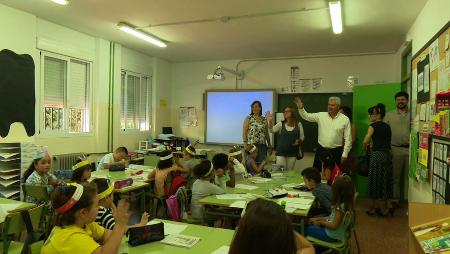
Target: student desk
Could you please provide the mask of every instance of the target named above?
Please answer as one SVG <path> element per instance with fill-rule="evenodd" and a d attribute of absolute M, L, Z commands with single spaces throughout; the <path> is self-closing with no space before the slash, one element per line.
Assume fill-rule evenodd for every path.
<path fill-rule="evenodd" d="M 242 181 L 237 181 L 236 184 L 242 184 L 254 186 L 259 187 L 256 189 L 250 190 L 227 187 L 226 194 L 242 194 L 246 193 L 253 194 L 259 196 L 267 197 L 268 190 L 273 188 L 280 187 L 285 184 L 293 184 L 291 183 L 299 184 L 303 183 L 303 179 L 298 172 L 294 171 L 290 171 L 286 172 L 283 172 L 281 176 L 276 175 L 271 178 L 272 180 L 268 182 L 262 183 L 251 183 L 252 178 L 245 179 Z M 236 218 L 241 215 L 237 213 L 232 213 L 234 214 L 212 212 L 209 208 L 211 206 L 228 207 L 237 200 L 223 199 L 217 199 L 215 195 L 211 195 L 206 197 L 199 200 L 199 203 L 205 205 L 205 215 L 217 215 Z M 297 209 L 290 214 L 297 217 L 301 218 L 300 226 L 303 231 L 303 219 L 308 216 L 309 211 L 311 207 L 310 205 L 307 210 Z M 298 191 L 291 188 L 283 188 L 289 191 Z M 314 201 L 315 197 L 303 197 L 306 199 L 311 199 Z M 274 199 L 275 203 L 278 199 Z"/>
<path fill-rule="evenodd" d="M 30 209 L 35 207 L 36 205 L 33 203 L 24 202 L 10 199 L 0 198 L 0 206 L 7 205 L 17 205 L 17 208 L 10 210 L 7 211 L 8 213 L 13 212 L 17 212 Z M 1 225 L 4 221 L 7 214 L 5 214 L 2 212 L 4 211 L 0 212 L 0 223 Z"/>
<path fill-rule="evenodd" d="M 209 227 L 197 225 L 181 223 L 172 221 L 158 220 L 164 222 L 187 225 L 187 228 L 179 234 L 192 236 L 201 238 L 201 240 L 190 249 L 186 248 L 163 244 L 159 242 L 154 242 L 134 247 L 128 246 L 128 254 L 149 253 L 155 254 L 178 253 L 191 253 L 195 254 L 206 253 L 211 253 L 219 248 L 224 245 L 229 246 L 231 243 L 234 234 L 233 230 Z"/>
<path fill-rule="evenodd" d="M 124 171 L 118 171 L 110 172 L 107 170 L 93 171 L 91 178 L 109 178 L 113 181 L 118 181 L 123 180 L 129 178 L 133 178 L 133 185 L 129 186 L 119 189 L 114 189 L 114 193 L 120 194 L 129 194 L 134 192 L 137 198 L 139 198 L 140 206 L 141 211 L 145 211 L 145 192 L 146 192 L 145 188 L 149 186 L 150 184 L 144 181 L 147 177 L 149 171 L 145 171 L 137 177 L 131 176 L 131 173 L 137 170 L 128 169 Z"/>
<path fill-rule="evenodd" d="M 450 205 L 442 205 L 427 203 L 421 203 L 409 202 L 408 216 L 409 222 L 409 227 L 412 228 L 424 224 L 450 217 Z M 424 253 L 419 243 L 413 234 L 410 229 L 409 236 L 409 254 L 420 254 Z"/>

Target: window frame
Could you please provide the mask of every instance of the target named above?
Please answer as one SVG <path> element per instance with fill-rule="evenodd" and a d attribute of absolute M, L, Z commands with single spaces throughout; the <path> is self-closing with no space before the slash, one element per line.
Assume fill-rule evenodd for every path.
<path fill-rule="evenodd" d="M 93 118 L 94 113 L 93 104 L 93 80 L 94 76 L 93 69 L 93 62 L 88 60 L 78 58 L 56 53 L 40 50 L 40 82 L 39 93 L 40 91 L 39 100 L 39 135 L 42 137 L 65 137 L 69 135 L 72 136 L 93 136 L 94 123 Z M 45 86 L 45 57 L 49 57 L 64 61 L 66 62 L 65 77 L 63 119 L 63 130 L 46 130 L 45 127 L 44 107 L 45 99 L 45 92 L 44 94 Z M 89 132 L 74 132 L 70 131 L 70 111 L 68 105 L 68 101 L 70 97 L 70 70 L 71 61 L 74 61 L 84 63 L 88 65 L 87 71 L 88 75 L 87 94 L 87 106 L 88 110 L 87 115 Z"/>
<path fill-rule="evenodd" d="M 152 76 L 148 74 L 144 74 L 124 69 L 121 69 L 120 76 L 120 82 L 121 80 L 120 87 L 120 120 L 119 118 L 120 128 L 121 132 L 131 133 L 135 133 L 150 132 L 152 129 L 152 123 L 151 114 L 152 106 L 151 108 L 153 90 L 152 92 Z M 122 117 L 123 113 L 122 110 L 125 110 L 125 115 L 124 116 L 126 120 L 126 109 L 128 105 L 127 95 L 128 87 L 128 74 L 139 78 L 141 85 L 144 78 L 147 80 L 147 93 L 145 107 L 145 115 L 148 129 L 144 130 L 139 129 L 141 128 L 122 128 Z M 135 117 L 138 111 L 135 108 Z M 123 87 L 123 82 L 125 82 L 125 87 Z M 124 126 L 126 127 L 126 122 Z M 124 75 L 124 78 L 121 76 Z M 135 97 L 136 99 L 136 92 Z M 122 93 L 125 92 L 125 94 Z"/>

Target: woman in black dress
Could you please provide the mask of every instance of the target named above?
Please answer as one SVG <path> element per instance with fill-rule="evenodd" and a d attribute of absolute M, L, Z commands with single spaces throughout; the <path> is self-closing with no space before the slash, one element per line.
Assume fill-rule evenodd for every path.
<path fill-rule="evenodd" d="M 374 215 L 376 214 L 382 216 L 393 215 L 394 210 L 389 200 L 392 196 L 393 190 L 393 178 L 392 165 L 390 155 L 391 133 L 390 126 L 382 121 L 386 112 L 385 105 L 378 103 L 377 105 L 368 109 L 369 118 L 372 122 L 369 127 L 363 142 L 365 149 L 371 149 L 370 163 L 369 170 L 368 180 L 369 196 L 372 200 L 372 208 L 366 213 L 369 215 Z M 384 201 L 383 210 L 380 205 L 380 201 Z"/>

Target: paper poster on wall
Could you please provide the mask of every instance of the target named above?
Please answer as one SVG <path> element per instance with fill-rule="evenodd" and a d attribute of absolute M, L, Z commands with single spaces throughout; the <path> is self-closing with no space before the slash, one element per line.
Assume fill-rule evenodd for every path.
<path fill-rule="evenodd" d="M 424 78 L 423 72 L 422 72 L 418 74 L 417 78 L 418 88 L 418 92 L 422 92 L 424 89 L 424 81 L 423 76 Z"/>
<path fill-rule="evenodd" d="M 420 164 L 421 164 L 426 167 L 428 163 L 428 150 L 421 148 L 419 149 L 420 153 L 419 153 L 420 155 L 419 160 Z"/>
<path fill-rule="evenodd" d="M 423 83 L 424 89 L 424 93 L 428 93 L 430 89 L 429 83 L 430 81 L 430 67 L 428 64 L 424 66 Z"/>
<path fill-rule="evenodd" d="M 184 128 L 189 127 L 194 127 L 198 126 L 198 119 L 195 107 L 180 107 L 179 110 L 179 115 L 180 127 Z"/>
<path fill-rule="evenodd" d="M 430 58 L 430 71 L 432 71 L 439 67 L 439 39 L 436 39 L 430 46 L 430 50 L 429 54 Z"/>
<path fill-rule="evenodd" d="M 448 79 L 448 71 L 446 67 L 445 68 L 445 64 L 444 60 L 441 60 L 439 65 L 438 72 L 438 76 L 439 80 L 438 85 L 438 91 L 436 92 L 447 92 L 449 87 L 448 84 L 449 80 Z"/>

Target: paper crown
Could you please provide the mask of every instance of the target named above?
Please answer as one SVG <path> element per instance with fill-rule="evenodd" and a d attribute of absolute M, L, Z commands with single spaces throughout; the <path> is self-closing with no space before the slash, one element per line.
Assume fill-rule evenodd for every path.
<path fill-rule="evenodd" d="M 34 159 L 40 159 L 45 157 L 49 155 L 48 151 L 46 147 L 41 147 L 36 151 Z"/>
<path fill-rule="evenodd" d="M 86 160 L 79 162 L 75 164 L 72 168 L 72 170 L 75 170 L 84 166 L 89 165 L 90 165 L 90 161 Z"/>

